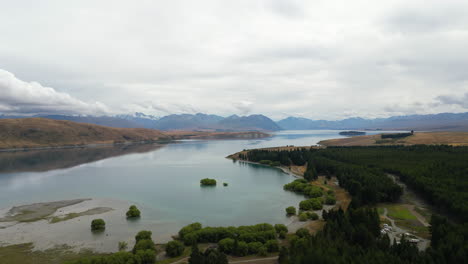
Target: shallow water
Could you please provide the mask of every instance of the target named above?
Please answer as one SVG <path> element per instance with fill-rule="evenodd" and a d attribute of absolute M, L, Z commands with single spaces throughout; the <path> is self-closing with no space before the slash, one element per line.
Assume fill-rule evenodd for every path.
<path fill-rule="evenodd" d="M 259 165 L 234 162 L 224 157 L 243 149 L 290 145 L 302 146 L 314 145 L 321 140 L 341 137 L 339 131 L 321 130 L 310 131 L 280 131 L 270 138 L 245 140 L 187 141 L 164 145 L 144 145 L 79 149 L 70 149 L 7 153 L 0 153 L 0 208 L 8 208 L 14 205 L 38 202 L 92 197 L 121 202 L 125 208 L 130 203 L 136 204 L 142 210 L 142 218 L 137 221 L 126 221 L 122 209 L 100 215 L 108 224 L 106 232 L 108 242 L 100 244 L 102 249 L 115 250 L 116 241 L 131 239 L 138 230 L 145 229 L 153 230 L 154 238 L 160 242 L 166 241 L 184 225 L 197 221 L 205 225 L 219 226 L 256 224 L 261 222 L 276 223 L 285 223 L 287 219 L 284 213 L 284 208 L 291 205 L 297 205 L 304 197 L 283 190 L 282 186 L 294 179 L 280 170 Z M 71 241 L 99 241 L 99 236 L 90 235 L 88 218 L 96 218 L 92 216 L 83 218 L 83 221 L 73 220 L 73 225 L 64 223 L 54 224 L 67 232 L 66 238 Z M 218 180 L 218 187 L 200 187 L 199 180 L 206 177 Z M 222 187 L 223 182 L 229 183 L 229 187 Z M 22 232 L 27 241 L 28 232 Z"/>

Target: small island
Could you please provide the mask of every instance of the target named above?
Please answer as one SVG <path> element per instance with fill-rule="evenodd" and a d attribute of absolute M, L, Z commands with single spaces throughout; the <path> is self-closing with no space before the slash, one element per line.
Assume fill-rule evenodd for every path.
<path fill-rule="evenodd" d="M 353 136 L 366 135 L 366 132 L 360 131 L 341 131 L 343 132 L 339 132 L 339 135 L 349 136 Z"/>
<path fill-rule="evenodd" d="M 207 178 L 200 180 L 200 185 L 203 186 L 216 186 L 217 183 L 215 179 L 212 179 Z"/>

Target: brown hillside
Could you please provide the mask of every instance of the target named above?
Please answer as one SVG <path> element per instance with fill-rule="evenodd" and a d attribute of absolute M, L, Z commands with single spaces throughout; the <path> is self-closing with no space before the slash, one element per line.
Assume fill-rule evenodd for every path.
<path fill-rule="evenodd" d="M 370 135 L 326 140 L 319 142 L 320 145 L 327 146 L 360 146 L 383 145 L 413 145 L 420 144 L 441 145 L 468 146 L 468 132 L 419 132 L 405 138 L 393 139 L 381 139 L 381 135 Z"/>
<path fill-rule="evenodd" d="M 161 140 L 168 140 L 170 137 L 157 130 L 138 128 L 115 128 L 83 123 L 79 123 L 68 121 L 56 120 L 41 118 L 25 118 L 21 119 L 0 119 L 0 149 L 49 147 L 78 145 L 101 144 L 110 144 L 124 142 L 154 141 Z"/>

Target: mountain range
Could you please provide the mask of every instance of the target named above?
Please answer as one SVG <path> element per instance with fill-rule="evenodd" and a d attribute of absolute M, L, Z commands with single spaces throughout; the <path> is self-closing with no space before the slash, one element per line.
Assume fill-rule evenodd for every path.
<path fill-rule="evenodd" d="M 243 116 L 233 115 L 226 117 L 201 113 L 193 114 L 173 114 L 162 117 L 158 117 L 141 113 L 137 113 L 129 115 L 105 116 L 81 116 L 59 115 L 47 115 L 33 116 L 59 120 L 65 120 L 83 123 L 88 123 L 112 127 L 133 128 L 145 128 L 163 130 L 233 131 L 267 131 L 290 130 L 327 129 L 346 130 L 350 129 L 357 130 L 406 130 L 429 131 L 468 131 L 468 112 L 466 113 L 447 113 L 424 115 L 416 115 L 396 116 L 387 118 L 367 119 L 357 117 L 334 121 L 326 120 L 316 120 L 299 117 L 289 117 L 276 122 L 269 118 L 263 115 L 255 115 Z M 0 118 L 22 118 L 19 116 L 14 116 L 0 115 Z"/>

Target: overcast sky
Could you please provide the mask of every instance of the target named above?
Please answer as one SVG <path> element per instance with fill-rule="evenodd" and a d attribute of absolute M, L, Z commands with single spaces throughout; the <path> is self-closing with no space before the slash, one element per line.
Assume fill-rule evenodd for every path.
<path fill-rule="evenodd" d="M 0 0 L 0 113 L 9 114 L 22 113 L 111 114 L 141 112 L 160 116 L 175 113 L 251 114 L 264 114 L 275 119 L 297 116 L 319 119 L 338 119 L 355 116 L 371 118 L 397 115 L 468 111 L 468 0 L 338 1 L 272 1 L 250 0 L 126 1 Z"/>

